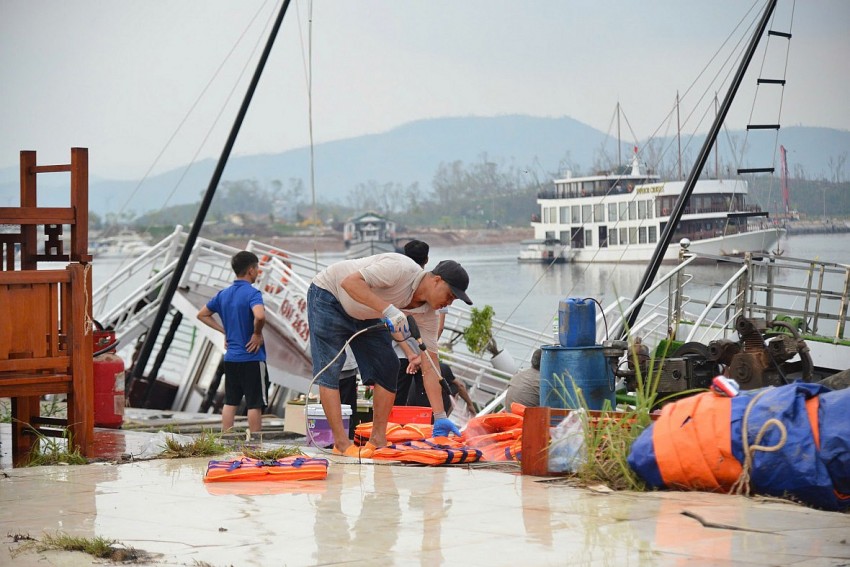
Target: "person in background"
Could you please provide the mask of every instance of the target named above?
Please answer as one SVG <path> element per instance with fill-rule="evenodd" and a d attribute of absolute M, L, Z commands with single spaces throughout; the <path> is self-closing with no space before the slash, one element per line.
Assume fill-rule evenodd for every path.
<path fill-rule="evenodd" d="M 246 403 L 249 429 L 251 433 L 260 432 L 262 427 L 262 413 L 268 403 L 268 379 L 266 361 L 266 354 L 262 332 L 265 322 L 265 311 L 261 292 L 252 286 L 259 274 L 259 261 L 256 255 L 248 251 L 240 251 L 231 258 L 231 266 L 236 276 L 235 281 L 227 288 L 218 292 L 198 313 L 197 317 L 201 322 L 225 335 L 225 401 L 222 411 L 222 431 L 228 431 L 233 427 L 236 411 L 244 396 Z M 218 313 L 221 323 L 213 315 Z"/>
<path fill-rule="evenodd" d="M 393 340 L 400 342 L 414 367 L 423 361 L 404 340 L 410 336 L 407 314 L 414 317 L 427 350 L 422 354 L 430 359 L 422 366 L 426 389 L 435 418 L 434 435 L 460 434 L 458 428 L 447 418 L 442 402 L 438 372 L 437 331 L 438 319 L 436 311 L 457 299 L 473 304 L 466 292 L 470 278 L 461 265 L 451 260 L 442 261 L 428 273 L 410 258 L 395 252 L 333 263 L 315 276 L 308 290 L 307 305 L 314 376 L 319 385 L 320 399 L 334 438 L 334 453 L 368 458 L 376 448 L 386 445 L 386 425 L 395 397 L 399 360 L 392 347 Z M 343 425 L 340 406 L 339 374 L 345 359 L 345 354 L 338 356 L 348 340 L 356 359 L 363 382 L 374 380 L 372 433 L 369 442 L 363 447 L 353 446 Z"/>
<path fill-rule="evenodd" d="M 527 407 L 536 407 L 540 405 L 540 366 L 542 351 L 538 348 L 533 353 L 531 359 L 531 367 L 522 370 L 517 373 L 511 378 L 506 394 L 504 404 L 506 411 L 510 411 L 511 404 L 515 402 Z"/>
<path fill-rule="evenodd" d="M 414 374 L 408 373 L 409 361 L 405 353 L 399 344 L 395 344 L 394 348 L 399 358 L 400 363 L 395 401 L 394 405 L 400 406 L 409 405 L 407 402 L 412 381 Z M 415 262 L 423 269 L 427 263 L 430 248 L 428 244 L 423 241 L 417 240 L 411 240 L 403 247 L 404 255 L 410 258 Z M 414 346 L 413 349 L 418 349 L 418 346 Z"/>
<path fill-rule="evenodd" d="M 350 406 L 352 413 L 349 423 L 349 439 L 353 440 L 355 429 L 357 424 L 355 418 L 357 410 L 357 362 L 349 346 L 345 348 L 346 360 L 340 372 L 339 385 L 340 400 L 342 405 L 346 405 Z"/>

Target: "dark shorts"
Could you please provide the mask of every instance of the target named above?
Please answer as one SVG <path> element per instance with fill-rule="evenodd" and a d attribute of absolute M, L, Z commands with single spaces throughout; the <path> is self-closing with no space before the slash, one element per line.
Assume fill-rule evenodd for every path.
<path fill-rule="evenodd" d="M 241 362 L 231 362 L 225 361 L 225 405 L 238 406 L 244 396 L 247 409 L 264 409 L 268 404 L 268 378 L 266 362 L 257 361 Z"/>
<path fill-rule="evenodd" d="M 318 376 L 316 381 L 319 385 L 333 389 L 339 389 L 339 376 L 346 357 L 345 352 L 340 353 L 349 339 L 357 332 L 379 323 L 381 319 L 359 320 L 348 315 L 334 295 L 327 291 L 311 283 L 308 292 L 308 320 L 310 331 L 310 343 L 314 376 Z M 363 382 L 377 384 L 391 392 L 396 392 L 399 360 L 392 346 L 392 339 L 386 328 L 366 331 L 351 341 L 350 346 L 358 365 L 358 370 Z"/>

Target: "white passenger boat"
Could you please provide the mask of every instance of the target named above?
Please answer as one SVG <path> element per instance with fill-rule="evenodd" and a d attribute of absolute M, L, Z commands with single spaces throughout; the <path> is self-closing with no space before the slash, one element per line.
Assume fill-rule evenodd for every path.
<path fill-rule="evenodd" d="M 675 204 L 684 186 L 684 181 L 663 182 L 658 176 L 643 172 L 636 154 L 632 161 L 631 170 L 584 177 L 566 177 L 554 180 L 554 188 L 539 192 L 537 202 L 540 207 L 540 217 L 531 223 L 537 240 L 555 240 L 570 246 L 572 262 L 646 262 L 650 260 Z M 701 179 L 697 183 L 672 240 L 689 239 L 693 253 L 715 255 L 741 255 L 747 252 L 768 252 L 775 249 L 784 229 L 772 225 L 767 219 L 768 213 L 757 206 L 747 204 L 747 182 L 739 179 Z M 664 257 L 665 261 L 674 261 L 678 254 L 672 246 Z"/>

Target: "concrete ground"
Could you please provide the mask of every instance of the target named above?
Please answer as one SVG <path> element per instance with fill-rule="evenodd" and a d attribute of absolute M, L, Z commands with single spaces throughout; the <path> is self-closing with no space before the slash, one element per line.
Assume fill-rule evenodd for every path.
<path fill-rule="evenodd" d="M 78 552 L 38 551 L 31 539 L 54 533 L 113 539 L 139 552 L 135 564 L 211 566 L 240 565 L 536 565 L 850 565 L 850 514 L 819 511 L 781 501 L 703 493 L 668 492 L 638 493 L 578 488 L 564 480 L 522 476 L 515 465 L 477 465 L 426 467 L 357 460 L 321 454 L 317 449 L 304 448 L 331 461 L 325 481 L 204 484 L 208 458 L 135 460 L 119 464 L 11 468 L 4 453 L 0 480 L 0 565 L 32 566 L 109 564 Z M 125 431 L 97 430 L 104 454 L 137 456 L 155 434 Z M 0 425 L 1 451 L 9 448 L 10 426 Z"/>

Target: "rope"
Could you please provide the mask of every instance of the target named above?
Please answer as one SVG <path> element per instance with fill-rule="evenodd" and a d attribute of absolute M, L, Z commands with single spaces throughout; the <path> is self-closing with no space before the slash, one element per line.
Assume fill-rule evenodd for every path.
<path fill-rule="evenodd" d="M 83 283 L 83 291 L 85 300 L 84 313 L 84 336 L 88 336 L 94 326 L 94 322 L 90 314 L 89 298 L 90 296 L 87 285 L 89 274 L 92 268 L 92 263 L 87 263 L 84 268 Z"/>
<path fill-rule="evenodd" d="M 755 404 L 761 397 L 773 389 L 765 389 L 753 398 L 748 404 L 744 414 L 743 422 L 742 443 L 745 459 L 742 472 L 730 489 L 730 494 L 750 496 L 750 475 L 754 458 L 756 451 L 775 452 L 784 447 L 787 439 L 787 431 L 785 426 L 779 419 L 770 418 L 763 423 L 756 437 L 753 445 L 749 445 L 748 434 L 748 421 L 750 413 Z M 773 446 L 765 446 L 760 444 L 768 429 L 772 425 L 777 427 L 780 432 L 780 440 Z"/>

